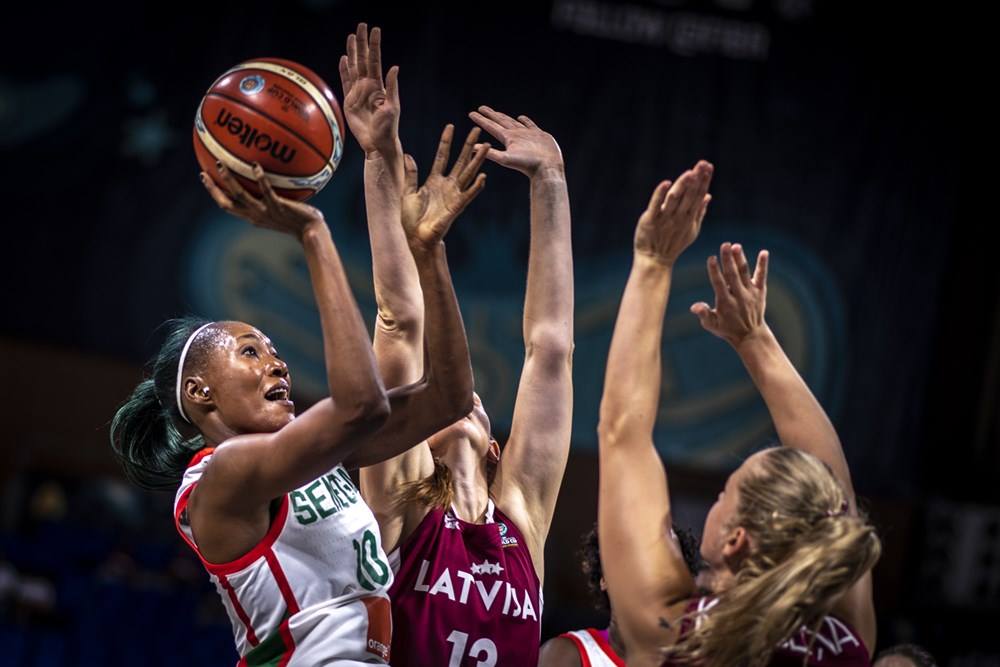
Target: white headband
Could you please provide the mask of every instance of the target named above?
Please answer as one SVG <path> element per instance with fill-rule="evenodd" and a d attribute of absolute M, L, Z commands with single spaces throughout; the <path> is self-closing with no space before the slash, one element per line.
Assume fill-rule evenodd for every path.
<path fill-rule="evenodd" d="M 178 366 L 176 384 L 176 401 L 178 410 L 183 419 L 189 423 L 192 422 L 187 416 L 182 405 L 182 388 L 183 370 L 186 357 L 192 343 L 200 332 L 215 322 L 209 322 L 196 329 L 188 338 L 183 348 L 179 359 Z"/>

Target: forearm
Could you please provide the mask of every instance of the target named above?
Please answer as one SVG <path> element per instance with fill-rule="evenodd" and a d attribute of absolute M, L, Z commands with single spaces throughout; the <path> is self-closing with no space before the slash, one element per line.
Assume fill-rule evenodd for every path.
<path fill-rule="evenodd" d="M 658 408 L 661 378 L 661 349 L 663 320 L 670 289 L 672 268 L 640 254 L 636 254 L 621 303 L 609 352 L 604 390 L 600 411 L 600 431 L 608 436 L 607 441 L 618 445 L 637 442 L 636 435 L 648 442 L 654 427 Z"/>
<path fill-rule="evenodd" d="M 425 317 L 426 363 L 425 376 L 435 393 L 444 397 L 445 402 L 457 412 L 456 419 L 472 410 L 473 379 L 468 345 L 460 310 L 453 287 L 447 262 L 444 243 L 439 242 L 430 247 L 413 250 L 423 296 Z"/>
<path fill-rule="evenodd" d="M 320 318 L 328 384 L 331 397 L 337 405 L 342 407 L 368 405 L 385 402 L 385 391 L 376 369 L 372 349 L 364 324 L 350 288 L 341 261 L 325 223 L 321 221 L 312 225 L 303 233 L 302 242 Z"/>
<path fill-rule="evenodd" d="M 530 238 L 527 286 L 524 310 L 523 333 L 526 345 L 530 349 L 538 346 L 549 347 L 568 353 L 572 349 L 573 335 L 574 284 L 569 200 L 563 168 L 549 167 L 541 169 L 530 180 Z"/>
<path fill-rule="evenodd" d="M 391 331 L 403 329 L 416 341 L 421 341 L 422 313 L 421 294 L 417 272 L 400 222 L 403 179 L 402 160 L 397 156 L 384 157 L 380 154 L 365 158 L 364 177 L 366 210 L 373 262 L 374 284 L 379 313 L 380 325 Z"/>
<path fill-rule="evenodd" d="M 782 445 L 804 450 L 816 456 L 831 466 L 835 475 L 843 484 L 853 504 L 853 492 L 848 467 L 839 438 L 828 416 L 787 356 L 767 324 L 737 344 L 735 348 L 767 406 Z"/>

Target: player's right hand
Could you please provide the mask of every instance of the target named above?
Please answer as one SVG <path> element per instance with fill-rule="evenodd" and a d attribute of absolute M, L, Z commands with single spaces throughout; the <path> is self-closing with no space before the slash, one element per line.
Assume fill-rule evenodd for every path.
<path fill-rule="evenodd" d="M 322 213 L 314 207 L 307 204 L 282 197 L 276 194 L 259 164 L 255 163 L 253 167 L 254 179 L 262 193 L 262 197 L 255 197 L 247 191 L 224 165 L 217 163 L 220 184 L 203 171 L 200 175 L 202 183 L 219 208 L 245 220 L 258 227 L 287 233 L 301 239 L 305 231 L 312 225 L 325 224 Z"/>

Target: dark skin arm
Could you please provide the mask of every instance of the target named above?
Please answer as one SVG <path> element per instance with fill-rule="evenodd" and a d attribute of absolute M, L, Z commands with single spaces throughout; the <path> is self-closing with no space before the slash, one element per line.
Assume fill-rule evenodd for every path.
<path fill-rule="evenodd" d="M 353 297 L 338 254 L 321 213 L 313 207 L 276 196 L 258 164 L 253 171 L 264 196 L 258 199 L 248 194 L 225 168 L 220 166 L 220 178 L 225 191 L 204 174 L 201 179 L 218 206 L 259 226 L 294 235 L 302 244 L 320 317 L 330 397 L 322 400 L 277 432 L 240 435 L 227 440 L 212 458 L 202 478 L 191 495 L 188 506 L 191 524 L 203 554 L 210 562 L 225 562 L 244 554 L 265 534 L 269 523 L 268 507 L 272 500 L 327 471 L 345 459 L 386 421 L 390 409 L 361 316 Z"/>
<path fill-rule="evenodd" d="M 540 649 L 538 667 L 581 667 L 582 663 L 579 652 L 571 639 L 556 636 L 543 643 Z"/>

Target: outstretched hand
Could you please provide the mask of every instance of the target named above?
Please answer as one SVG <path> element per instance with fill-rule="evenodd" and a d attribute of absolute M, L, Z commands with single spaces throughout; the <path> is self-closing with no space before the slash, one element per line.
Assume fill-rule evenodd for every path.
<path fill-rule="evenodd" d="M 715 306 L 710 308 L 706 302 L 699 302 L 692 305 L 690 311 L 698 317 L 703 328 L 728 342 L 735 347 L 758 332 L 766 330 L 765 315 L 768 265 L 768 250 L 760 250 L 754 272 L 750 274 L 748 262 L 741 245 L 725 243 L 720 248 L 721 261 L 715 256 L 709 257 L 707 263 L 709 276 L 715 295 Z"/>
<path fill-rule="evenodd" d="M 417 188 L 418 176 L 416 163 L 412 156 L 406 154 L 404 163 L 405 179 L 402 207 L 402 222 L 411 246 L 430 246 L 442 240 L 457 217 L 485 186 L 486 174 L 478 173 L 491 147 L 488 143 L 476 143 L 480 133 L 479 128 L 473 128 L 469 133 L 458 158 L 448 173 L 444 173 L 450 154 L 454 128 L 453 124 L 448 124 L 443 130 L 433 165 L 423 185 Z"/>
<path fill-rule="evenodd" d="M 519 171 L 527 176 L 532 177 L 548 168 L 556 169 L 561 173 L 564 167 L 561 151 L 554 138 L 535 124 L 531 119 L 524 115 L 514 118 L 485 106 L 480 106 L 478 110 L 470 113 L 469 117 L 478 125 L 502 143 L 506 150 L 490 149 L 486 158 L 503 166 Z"/>
<path fill-rule="evenodd" d="M 377 151 L 385 155 L 400 151 L 398 132 L 400 109 L 398 89 L 398 66 L 391 66 L 383 82 L 381 55 L 381 32 L 379 27 L 372 28 L 370 38 L 366 23 L 359 23 L 356 34 L 351 34 L 347 39 L 347 54 L 340 57 L 339 68 L 344 94 L 344 111 L 349 128 L 366 154 Z"/>
<path fill-rule="evenodd" d="M 222 164 L 218 162 L 219 185 L 205 172 L 200 173 L 201 181 L 212 198 L 221 209 L 245 220 L 258 227 L 290 234 L 300 239 L 307 228 L 315 224 L 325 224 L 322 213 L 314 207 L 307 204 L 282 197 L 275 193 L 261 166 L 255 163 L 253 169 L 253 176 L 263 196 L 257 197 L 247 192 L 230 171 Z"/>
<path fill-rule="evenodd" d="M 636 254 L 646 256 L 671 267 L 678 257 L 697 237 L 711 197 L 707 192 L 715 168 L 709 162 L 702 160 L 692 169 L 685 172 L 673 183 L 666 181 L 661 182 L 654 191 L 647 207 L 640 217 L 635 233 L 634 248 Z"/>

